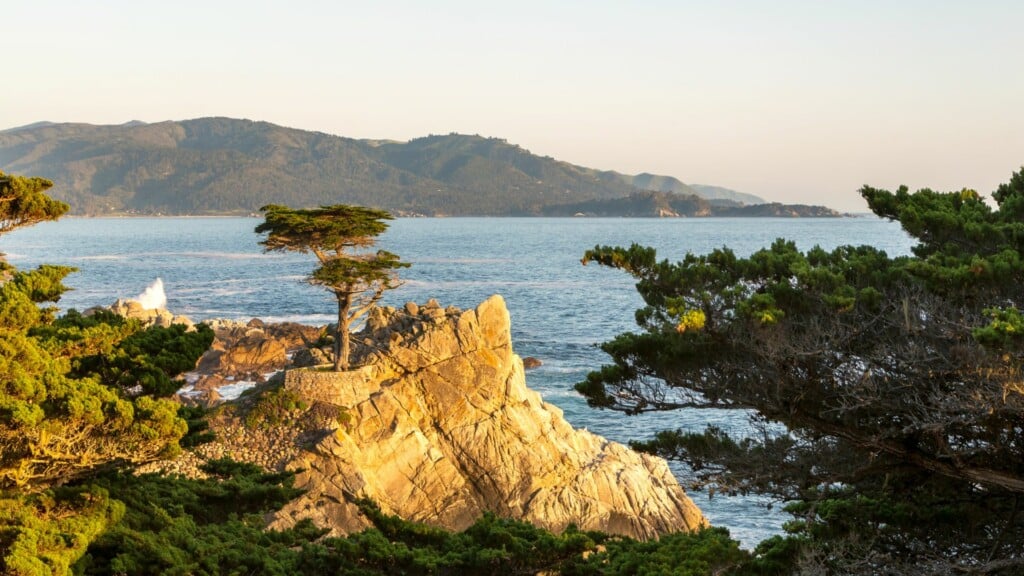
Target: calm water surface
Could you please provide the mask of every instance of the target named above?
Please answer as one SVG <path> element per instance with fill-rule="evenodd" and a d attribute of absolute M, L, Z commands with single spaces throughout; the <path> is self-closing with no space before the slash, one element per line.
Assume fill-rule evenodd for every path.
<path fill-rule="evenodd" d="M 736 431 L 748 428 L 745 415 L 733 411 L 701 410 L 633 417 L 590 409 L 572 387 L 608 359 L 596 345 L 634 327 L 633 313 L 641 304 L 630 277 L 623 272 L 579 264 L 584 251 L 599 244 L 627 246 L 633 242 L 655 247 L 660 258 L 679 259 L 688 252 L 703 253 L 725 245 L 744 256 L 782 237 L 795 241 L 801 249 L 868 243 L 893 255 L 908 253 L 912 242 L 895 224 L 869 217 L 839 219 L 551 219 L 512 218 L 398 219 L 380 240 L 380 247 L 398 254 L 413 266 L 403 271 L 404 285 L 386 296 L 387 305 L 436 298 L 443 306 L 474 307 L 491 294 L 502 294 L 511 313 L 513 344 L 518 355 L 542 358 L 544 365 L 527 373 L 527 384 L 563 410 L 569 422 L 620 442 L 647 438 L 661 428 L 702 430 L 709 423 Z M 61 307 L 82 309 L 137 295 L 158 277 L 164 280 L 169 310 L 199 320 L 217 317 L 324 324 L 333 320 L 334 304 L 325 291 L 305 284 L 302 279 L 314 268 L 312 255 L 261 253 L 254 227 L 262 220 L 249 218 L 161 218 L 93 219 L 73 218 L 21 230 L 0 239 L 0 249 L 20 268 L 45 263 L 71 265 L 80 269 L 65 282 L 76 289 L 62 298 Z M 690 494 L 715 525 L 725 526 L 748 547 L 777 531 L 788 516 L 752 497 L 709 497 L 699 492 Z M 675 472 L 686 486 L 686 471 L 676 466 Z"/>

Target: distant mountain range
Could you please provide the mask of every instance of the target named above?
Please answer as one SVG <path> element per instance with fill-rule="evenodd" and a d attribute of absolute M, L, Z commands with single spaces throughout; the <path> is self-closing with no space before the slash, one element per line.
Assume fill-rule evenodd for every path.
<path fill-rule="evenodd" d="M 626 197 L 547 206 L 542 209 L 543 216 L 642 217 L 702 217 L 717 216 L 740 217 L 838 217 L 843 215 L 826 207 L 794 204 L 788 205 L 777 203 L 745 204 L 736 201 L 703 198 L 694 194 L 652 191 L 637 191 Z"/>
<path fill-rule="evenodd" d="M 100 125 L 40 122 L 0 132 L 0 171 L 45 177 L 54 181 L 53 196 L 70 203 L 74 214 L 233 214 L 253 212 L 266 203 L 279 203 L 297 207 L 339 203 L 349 203 L 383 208 L 403 215 L 545 215 L 569 210 L 554 207 L 625 199 L 641 191 L 655 191 L 721 208 L 764 203 L 759 197 L 713 186 L 688 185 L 671 176 L 641 174 L 633 176 L 587 168 L 536 155 L 501 139 L 459 134 L 433 135 L 405 142 L 353 139 L 278 126 L 270 123 L 224 118 L 206 118 L 148 124 L 136 121 L 120 125 Z"/>

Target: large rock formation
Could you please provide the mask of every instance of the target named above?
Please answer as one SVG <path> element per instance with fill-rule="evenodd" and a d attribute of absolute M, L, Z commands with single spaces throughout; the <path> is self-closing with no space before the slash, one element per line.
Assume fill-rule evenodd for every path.
<path fill-rule="evenodd" d="M 354 497 L 367 497 L 377 502 L 386 513 L 453 529 L 466 528 L 485 511 L 524 520 L 558 532 L 569 525 L 643 538 L 666 532 L 695 529 L 707 523 L 661 459 L 637 453 L 584 430 L 575 430 L 563 419 L 561 410 L 542 401 L 539 395 L 526 387 L 522 362 L 511 350 L 509 315 L 501 296 L 493 296 L 474 310 L 442 309 L 434 303 L 402 309 L 378 309 L 370 316 L 355 363 L 364 367 L 344 374 L 312 369 L 288 371 L 284 388 L 313 402 L 321 416 L 329 406 L 339 417 L 320 434 L 303 436 L 309 443 L 286 466 L 299 471 L 296 485 L 307 492 L 274 515 L 271 526 L 284 528 L 306 517 L 337 535 L 359 530 L 369 525 L 351 502 Z"/>

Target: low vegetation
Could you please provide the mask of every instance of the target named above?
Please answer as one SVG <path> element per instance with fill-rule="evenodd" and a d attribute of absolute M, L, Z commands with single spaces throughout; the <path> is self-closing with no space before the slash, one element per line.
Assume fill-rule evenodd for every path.
<path fill-rule="evenodd" d="M 279 384 L 260 391 L 256 394 L 250 396 L 251 404 L 245 412 L 244 420 L 246 425 L 251 428 L 270 428 L 285 424 L 298 411 L 304 410 L 309 407 L 305 400 L 295 391 L 286 389 Z"/>
<path fill-rule="evenodd" d="M 702 575 L 731 570 L 736 574 L 769 574 L 750 554 L 741 550 L 724 529 L 708 529 L 697 533 L 669 535 L 658 541 L 644 542 L 569 529 L 559 536 L 522 522 L 486 515 L 462 532 L 451 532 L 385 515 L 371 502 L 359 501 L 358 506 L 374 526 L 345 538 L 323 538 L 325 532 L 304 520 L 286 531 L 264 531 L 263 517 L 295 496 L 291 474 L 268 474 L 253 466 L 219 459 L 206 465 L 210 479 L 190 480 L 153 475 L 107 474 L 94 479 L 95 490 L 119 495 L 118 522 L 97 537 L 74 567 L 77 574 L 169 574 L 218 575 L 222 574 L 307 575 L 445 574 L 476 575 L 546 573 L 583 576 L 647 574 Z"/>

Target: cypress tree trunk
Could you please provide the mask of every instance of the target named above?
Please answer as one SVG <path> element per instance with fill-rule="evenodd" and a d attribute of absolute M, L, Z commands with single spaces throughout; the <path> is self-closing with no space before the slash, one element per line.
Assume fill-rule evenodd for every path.
<path fill-rule="evenodd" d="M 350 338 L 348 326 L 348 314 L 351 307 L 352 299 L 352 295 L 347 293 L 342 294 L 337 294 L 338 300 L 338 315 L 337 326 L 334 345 L 334 371 L 341 371 L 348 370 L 349 366 L 350 342 Z"/>

